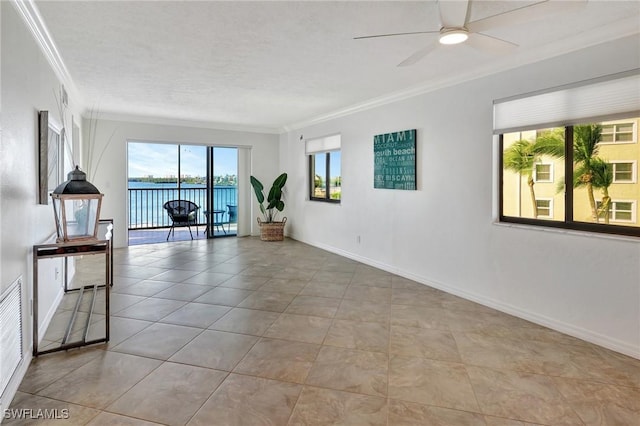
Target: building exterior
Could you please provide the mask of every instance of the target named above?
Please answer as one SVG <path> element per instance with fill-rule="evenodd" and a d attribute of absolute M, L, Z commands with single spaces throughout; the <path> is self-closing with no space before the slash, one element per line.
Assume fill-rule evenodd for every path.
<path fill-rule="evenodd" d="M 610 164 L 611 182 L 606 191 L 610 197 L 609 224 L 614 225 L 640 227 L 637 209 L 640 198 L 640 185 L 637 178 L 637 169 L 640 158 L 640 147 L 637 130 L 640 120 L 637 116 L 624 119 L 599 123 L 602 127 L 602 134 L 595 156 Z M 565 191 L 564 158 L 555 158 L 549 155 L 541 155 L 536 158 L 530 171 L 538 214 L 536 219 L 555 221 L 563 221 L 565 214 Z M 504 166 L 503 171 L 503 215 L 512 217 L 535 218 L 528 171 L 517 172 Z M 584 184 L 573 188 L 573 220 L 580 222 L 595 223 L 590 204 L 588 191 Z M 563 128 L 508 133 L 503 135 L 503 154 L 507 152 L 516 141 L 523 140 L 533 143 L 537 137 L 554 130 L 563 133 Z M 602 206 L 605 192 L 603 187 L 594 187 L 593 193 L 598 213 L 597 223 L 603 223 L 607 220 Z M 578 165 L 574 165 L 574 171 L 578 170 Z"/>

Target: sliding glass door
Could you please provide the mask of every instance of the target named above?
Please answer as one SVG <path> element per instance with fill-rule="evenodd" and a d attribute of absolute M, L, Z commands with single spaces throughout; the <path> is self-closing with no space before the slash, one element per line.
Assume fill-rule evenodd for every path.
<path fill-rule="evenodd" d="M 236 148 L 175 144 L 159 144 L 139 142 L 128 142 L 129 244 L 140 244 L 160 241 L 237 235 L 238 199 L 237 188 L 238 156 Z M 166 234 L 173 223 L 163 207 L 165 203 L 172 200 L 181 200 L 193 202 L 198 208 L 195 218 L 189 228 L 181 227 L 172 234 Z"/>

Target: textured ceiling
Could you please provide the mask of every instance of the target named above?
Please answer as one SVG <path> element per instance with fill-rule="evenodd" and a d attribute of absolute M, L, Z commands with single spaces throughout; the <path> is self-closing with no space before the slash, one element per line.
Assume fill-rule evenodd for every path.
<path fill-rule="evenodd" d="M 468 45 L 441 47 L 413 66 L 397 67 L 400 62 L 436 39 L 433 35 L 416 35 L 356 40 L 355 36 L 411 31 L 437 30 L 441 27 L 436 1 L 346 2 L 142 1 L 36 1 L 37 5 L 85 107 L 97 109 L 103 114 L 170 120 L 183 120 L 252 128 L 282 129 L 388 97 L 439 86 L 557 55 L 576 49 L 640 32 L 640 1 L 595 1 L 591 0 L 571 12 L 559 13 L 550 6 L 548 14 L 526 23 L 489 29 L 485 33 L 516 43 L 520 47 L 507 55 L 497 55 L 474 49 Z M 511 10 L 533 2 L 511 1 L 471 1 L 469 19 L 473 20 Z"/>

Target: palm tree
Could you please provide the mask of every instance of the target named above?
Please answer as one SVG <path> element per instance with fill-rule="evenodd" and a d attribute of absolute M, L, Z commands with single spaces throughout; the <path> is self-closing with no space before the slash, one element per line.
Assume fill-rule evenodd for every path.
<path fill-rule="evenodd" d="M 598 144 L 601 140 L 602 126 L 598 124 L 590 124 L 586 125 L 574 126 L 574 140 L 573 144 L 574 154 L 574 162 L 576 167 L 574 171 L 574 187 L 585 186 L 591 209 L 593 222 L 598 222 L 598 214 L 593 189 L 593 177 L 594 173 L 593 164 L 598 152 Z"/>
<path fill-rule="evenodd" d="M 533 173 L 535 166 L 540 160 L 542 156 L 547 155 L 556 158 L 562 158 L 564 155 L 564 144 L 563 133 L 553 130 L 539 134 L 535 141 L 525 140 L 519 140 L 515 142 L 504 151 L 503 158 L 503 165 L 505 169 L 513 171 L 519 174 L 520 178 L 526 174 L 533 210 L 534 219 L 538 217 L 538 210 L 535 195 Z"/>
<path fill-rule="evenodd" d="M 591 162 L 592 172 L 592 187 L 603 190 L 603 195 L 601 203 L 598 209 L 598 216 L 603 215 L 605 224 L 609 224 L 609 212 L 611 205 L 611 199 L 608 192 L 608 189 L 613 182 L 613 168 L 611 164 L 599 157 L 594 157 Z"/>

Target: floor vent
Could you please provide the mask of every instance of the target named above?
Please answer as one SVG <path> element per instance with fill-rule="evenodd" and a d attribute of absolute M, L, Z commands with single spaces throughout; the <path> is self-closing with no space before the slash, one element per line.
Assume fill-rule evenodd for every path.
<path fill-rule="evenodd" d="M 0 297 L 0 395 L 3 394 L 13 375 L 22 359 L 23 349 L 21 295 L 22 279 L 18 278 Z"/>

